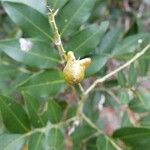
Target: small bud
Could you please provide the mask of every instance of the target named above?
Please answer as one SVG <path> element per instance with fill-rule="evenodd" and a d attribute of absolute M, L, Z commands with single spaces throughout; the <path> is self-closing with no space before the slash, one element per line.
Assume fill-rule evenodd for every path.
<path fill-rule="evenodd" d="M 86 58 L 81 60 L 76 60 L 76 59 L 73 52 L 71 51 L 70 50 L 67 54 L 67 63 L 63 71 L 65 80 L 70 84 L 71 84 L 71 85 L 80 83 L 83 79 L 84 78 L 85 70 L 90 64 L 91 63 L 91 59 L 90 58 Z"/>

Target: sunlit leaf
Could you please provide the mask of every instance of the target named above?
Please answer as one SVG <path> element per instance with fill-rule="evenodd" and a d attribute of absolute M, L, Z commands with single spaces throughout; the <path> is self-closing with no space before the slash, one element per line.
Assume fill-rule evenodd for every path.
<path fill-rule="evenodd" d="M 59 62 L 58 55 L 53 51 L 56 51 L 52 48 L 50 46 L 48 43 L 38 40 L 32 39 L 18 39 L 16 40 L 8 40 L 0 41 L 0 50 L 1 50 L 7 54 L 9 56 L 17 61 L 18 61 L 22 63 L 33 67 L 46 68 L 51 68 L 56 66 Z M 24 41 L 21 41 L 22 40 Z"/>
<path fill-rule="evenodd" d="M 42 14 L 34 9 L 26 5 L 18 3 L 7 2 L 3 2 L 3 5 L 6 11 L 12 20 L 17 24 L 23 29 L 25 35 L 31 37 L 35 37 L 39 38 L 43 40 L 43 39 L 48 40 L 52 39 L 50 35 L 50 28 L 48 23 L 48 19 Z"/>
<path fill-rule="evenodd" d="M 46 9 L 45 5 L 46 5 L 44 1 L 38 0 L 34 1 L 36 0 L 0 0 L 0 1 L 5 2 L 6 2 L 21 3 L 29 6 L 44 14 L 46 13 Z"/>
<path fill-rule="evenodd" d="M 0 146 L 1 150 L 20 150 L 22 147 L 25 141 L 25 139 L 22 135 L 18 134 L 1 134 L 0 137 Z"/>

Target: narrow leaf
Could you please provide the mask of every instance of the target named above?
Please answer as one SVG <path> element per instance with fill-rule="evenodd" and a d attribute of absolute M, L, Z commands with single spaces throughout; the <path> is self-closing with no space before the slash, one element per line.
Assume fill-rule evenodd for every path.
<path fill-rule="evenodd" d="M 87 55 L 87 54 L 95 49 L 101 40 L 108 27 L 109 23 L 106 21 L 107 22 L 102 22 L 100 26 L 96 25 L 97 24 L 90 25 L 83 30 L 79 32 L 73 36 L 72 36 L 67 45 L 66 49 L 74 51 L 77 57 L 81 57 Z"/>
<path fill-rule="evenodd" d="M 47 117 L 48 120 L 52 123 L 57 123 L 61 121 L 62 115 L 62 110 L 58 103 L 53 100 L 49 100 L 47 105 L 48 105 L 45 111 L 44 116 Z"/>
<path fill-rule="evenodd" d="M 123 72 L 124 71 L 120 71 L 119 73 L 118 71 L 118 75 L 117 78 L 118 82 L 121 87 L 126 87 L 126 81 L 127 83 L 125 75 Z"/>
<path fill-rule="evenodd" d="M 63 74 L 60 72 L 55 70 L 51 70 L 49 71 L 41 72 L 33 75 L 31 76 L 25 81 L 21 83 L 18 86 L 19 89 L 27 92 L 32 95 L 36 96 L 40 97 L 39 96 L 43 97 L 47 96 L 51 94 L 52 95 L 54 95 L 58 93 L 62 90 L 64 89 L 64 83 Z"/>
<path fill-rule="evenodd" d="M 117 27 L 116 27 L 112 29 L 103 37 L 103 38 L 98 49 L 99 52 L 102 53 L 111 53 L 111 52 L 115 46 L 120 37 L 121 33 L 122 33 L 122 29 Z"/>
<path fill-rule="evenodd" d="M 45 138 L 43 133 L 36 133 L 32 135 L 29 140 L 29 142 L 28 146 L 29 144 L 28 149 L 31 150 L 44 150 L 44 145 L 45 143 L 44 142 Z"/>
<path fill-rule="evenodd" d="M 20 150 L 22 147 L 25 141 L 25 140 L 22 135 L 18 134 L 1 134 L 0 137 L 0 149 L 3 150 Z"/>
<path fill-rule="evenodd" d="M 44 15 L 32 8 L 26 5 L 18 3 L 7 2 L 3 2 L 3 5 L 7 13 L 13 21 L 23 29 L 25 35 L 31 37 L 35 37 L 39 38 L 43 40 L 43 39 L 48 40 L 52 39 L 50 35 L 50 29 L 49 25 L 48 20 Z"/>
<path fill-rule="evenodd" d="M 114 57 L 118 57 L 123 55 L 135 52 L 139 47 L 141 45 L 137 42 L 140 40 L 144 41 L 145 39 L 149 38 L 149 35 L 146 33 L 142 33 L 144 34 L 138 34 L 127 37 L 120 42 L 116 45 L 112 52 L 112 54 Z"/>
<path fill-rule="evenodd" d="M 65 36 L 68 35 L 72 34 L 75 30 L 89 18 L 91 12 L 94 5 L 96 1 L 96 0 L 78 0 L 70 0 L 67 4 L 59 13 L 57 20 L 61 35 Z"/>
<path fill-rule="evenodd" d="M 150 129 L 146 128 L 140 128 L 129 127 L 125 128 L 122 128 L 116 131 L 115 132 L 113 136 L 114 138 L 118 138 L 120 139 L 134 148 L 137 148 L 141 149 L 139 148 L 146 150 L 148 150 L 150 145 Z"/>
<path fill-rule="evenodd" d="M 60 9 L 70 0 L 47 0 L 47 5 L 51 7 L 51 8 L 57 10 L 55 9 Z"/>
<path fill-rule="evenodd" d="M 33 67 L 46 68 L 52 68 L 56 66 L 59 62 L 58 57 L 54 51 L 56 51 L 50 47 L 48 43 L 39 40 L 31 39 L 17 39 L 15 40 L 8 40 L 0 41 L 0 50 L 1 50 L 7 54 L 9 56 L 17 61 L 18 61 L 22 63 Z"/>
<path fill-rule="evenodd" d="M 116 150 L 111 144 L 109 140 L 104 136 L 103 135 L 98 137 L 96 142 L 97 148 L 97 150 Z"/>
<path fill-rule="evenodd" d="M 27 93 L 23 92 L 24 99 L 26 103 L 27 107 L 31 122 L 34 127 L 40 127 L 45 125 L 44 120 L 43 122 L 41 115 L 40 117 L 39 109 L 40 105 L 38 99 L 34 97 Z"/>
<path fill-rule="evenodd" d="M 86 71 L 86 76 L 90 76 L 101 70 L 102 68 L 106 63 L 108 59 L 108 57 L 104 55 L 97 55 L 99 54 L 96 55 L 91 57 L 92 61 L 92 62 Z"/>
<path fill-rule="evenodd" d="M 52 128 L 54 129 L 51 129 L 48 135 L 48 139 L 49 147 L 50 149 L 59 150 L 63 150 L 64 148 L 64 137 L 62 132 L 58 129 Z"/>
<path fill-rule="evenodd" d="M 150 65 L 149 61 L 150 63 L 149 59 L 139 59 L 138 62 L 138 74 L 143 75 L 141 76 L 146 76 L 146 73 L 147 75 L 149 68 L 149 63 Z"/>
<path fill-rule="evenodd" d="M 44 1 L 38 0 L 34 1 L 36 0 L 0 0 L 0 1 L 4 2 L 8 2 L 19 3 L 24 4 L 31 7 L 35 9 L 41 13 L 45 15 L 46 13 L 46 9 Z"/>
<path fill-rule="evenodd" d="M 0 96 L 0 108 L 2 115 L 3 121 L 6 127 L 10 132 L 17 133 L 24 133 L 29 131 L 30 129 L 30 123 L 28 117 L 26 113 L 22 107 L 22 106 L 17 103 L 13 100 L 9 98 L 4 96 Z"/>
<path fill-rule="evenodd" d="M 150 100 L 150 94 L 148 93 L 144 93 L 136 92 L 136 95 L 138 95 L 134 98 L 132 100 L 129 104 L 130 109 L 131 109 L 136 112 L 150 112 L 150 103 L 149 98 Z"/>
<path fill-rule="evenodd" d="M 121 90 L 120 94 L 120 98 L 121 104 L 124 104 L 122 105 L 127 104 L 128 104 L 130 100 L 129 97 L 128 93 L 126 92 L 128 91 L 122 90 Z"/>
<path fill-rule="evenodd" d="M 134 64 L 131 64 L 129 68 L 128 75 L 128 82 L 131 87 L 135 85 L 137 81 L 137 72 L 135 66 L 134 68 Z"/>

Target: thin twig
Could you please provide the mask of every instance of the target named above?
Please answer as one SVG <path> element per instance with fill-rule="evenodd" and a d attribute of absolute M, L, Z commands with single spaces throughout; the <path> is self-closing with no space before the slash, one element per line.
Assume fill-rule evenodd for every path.
<path fill-rule="evenodd" d="M 81 115 L 84 120 L 93 128 L 97 130 L 97 134 L 96 132 L 95 135 L 104 134 L 103 131 L 100 130 L 88 117 L 82 113 Z M 121 150 L 123 149 L 119 147 L 111 138 L 106 135 L 104 136 L 109 140 L 112 145 L 112 146 L 116 148 L 116 150 Z"/>
<path fill-rule="evenodd" d="M 53 36 L 53 41 L 57 48 L 59 52 L 60 56 L 62 60 L 63 61 L 67 59 L 66 53 L 63 46 L 62 42 L 61 37 L 58 30 L 55 19 L 55 15 L 56 16 L 58 12 L 58 8 L 55 12 L 53 9 L 48 8 L 49 12 L 48 13 L 48 17 L 49 23 L 51 27 L 54 37 Z"/>
<path fill-rule="evenodd" d="M 142 51 L 137 53 L 136 55 L 123 65 L 118 68 L 117 69 L 113 71 L 101 78 L 96 80 L 85 92 L 84 94 L 87 95 L 93 90 L 98 83 L 102 83 L 112 76 L 125 68 L 131 64 L 140 57 L 150 48 L 150 44 L 148 44 Z"/>
<path fill-rule="evenodd" d="M 111 137 L 105 136 L 107 139 L 112 145 L 116 150 L 121 150 L 123 149 L 119 147 L 113 140 L 114 139 L 109 138 Z"/>
<path fill-rule="evenodd" d="M 80 83 L 78 84 L 80 89 L 83 94 L 85 91 L 81 84 Z"/>
<path fill-rule="evenodd" d="M 99 134 L 102 134 L 104 132 L 100 130 L 88 117 L 83 113 L 81 113 L 82 118 L 93 128 L 96 129 Z"/>

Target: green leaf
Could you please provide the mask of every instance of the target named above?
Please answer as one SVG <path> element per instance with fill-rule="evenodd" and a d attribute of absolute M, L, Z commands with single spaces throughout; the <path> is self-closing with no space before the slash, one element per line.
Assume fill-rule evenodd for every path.
<path fill-rule="evenodd" d="M 122 32 L 122 29 L 117 27 L 116 27 L 112 29 L 111 29 L 103 38 L 98 49 L 99 52 L 102 53 L 111 53 L 111 52 L 115 46 L 118 40 L 119 39 Z"/>
<path fill-rule="evenodd" d="M 85 29 L 79 32 L 73 36 L 72 36 L 68 42 L 66 49 L 69 50 L 75 51 L 73 52 L 75 53 L 77 57 L 81 57 L 86 55 L 90 52 L 94 50 L 99 43 L 102 38 L 104 34 L 108 28 L 109 23 L 106 21 L 107 22 L 102 22 L 100 26 L 99 26 L 95 24 L 87 26 Z"/>
<path fill-rule="evenodd" d="M 143 126 L 148 127 L 150 126 L 150 114 L 145 115 L 147 116 L 142 117 L 139 121 L 140 124 L 143 128 Z"/>
<path fill-rule="evenodd" d="M 88 68 L 87 68 L 86 72 L 86 76 L 90 76 L 101 70 L 102 68 L 106 63 L 108 59 L 109 58 L 105 55 L 97 55 L 99 54 L 96 55 L 92 57 L 91 56 L 92 62 Z"/>
<path fill-rule="evenodd" d="M 74 131 L 71 136 L 72 136 L 72 139 L 75 147 L 81 144 L 82 141 L 87 138 L 91 136 L 89 135 L 93 135 L 91 134 L 95 133 L 95 129 L 92 128 L 88 125 L 83 124 L 81 127 L 81 125 L 75 129 L 75 133 Z"/>
<path fill-rule="evenodd" d="M 97 150 L 96 139 L 97 138 L 91 138 L 93 139 L 89 139 L 86 143 L 86 149 L 89 150 Z"/>
<path fill-rule="evenodd" d="M 137 24 L 137 20 L 136 19 L 132 17 L 132 22 L 128 30 L 124 35 L 124 37 L 127 37 L 128 36 L 137 34 L 139 31 L 139 26 L 138 28 L 139 24 Z"/>
<path fill-rule="evenodd" d="M 135 52 L 138 48 L 139 50 L 140 44 L 138 42 L 139 39 L 143 41 L 147 38 L 149 38 L 149 35 L 146 33 L 142 33 L 144 34 L 138 34 L 130 36 L 124 39 L 119 43 L 118 43 L 114 49 L 113 49 L 112 53 L 113 57 L 117 57 L 127 54 Z"/>
<path fill-rule="evenodd" d="M 133 126 L 131 122 L 130 121 L 129 116 L 127 112 L 124 112 L 123 116 L 122 117 L 121 123 L 121 127 L 128 127 Z"/>
<path fill-rule="evenodd" d="M 70 0 L 47 0 L 47 5 L 51 7 L 49 8 L 56 9 L 54 10 L 59 9 L 60 9 Z"/>
<path fill-rule="evenodd" d="M 150 142 L 150 129 L 146 128 L 142 128 L 126 127 L 128 128 L 123 128 L 119 129 L 116 131 L 115 132 L 113 135 L 114 138 L 118 138 L 125 142 L 127 144 L 133 147 L 133 149 L 139 148 L 139 150 L 149 150 Z"/>
<path fill-rule="evenodd" d="M 41 117 L 39 110 L 40 104 L 37 98 L 34 97 L 27 93 L 23 92 L 24 100 L 25 100 L 28 111 L 32 125 L 35 127 L 40 127 L 45 125 L 45 123 L 42 119 L 42 115 Z"/>
<path fill-rule="evenodd" d="M 64 81 L 62 72 L 61 72 L 54 70 L 49 70 L 51 71 L 40 72 L 31 76 L 25 81 L 19 84 L 18 87 L 21 90 L 25 91 L 32 95 L 39 97 L 45 97 L 50 95 L 54 95 L 58 93 L 64 89 Z"/>
<path fill-rule="evenodd" d="M 63 150 L 64 148 L 64 135 L 63 134 L 59 129 L 53 128 L 53 130 L 52 128 L 48 134 L 48 137 L 49 149 L 54 150 Z"/>
<path fill-rule="evenodd" d="M 22 135 L 16 134 L 8 134 L 4 133 L 6 134 L 1 134 L 0 137 L 0 148 L 3 148 L 0 150 L 20 150 L 22 147 L 25 141 L 24 137 Z"/>
<path fill-rule="evenodd" d="M 130 100 L 129 97 L 129 96 L 127 92 L 128 91 L 122 90 L 121 90 L 120 94 L 120 98 L 121 104 L 128 104 Z"/>
<path fill-rule="evenodd" d="M 23 29 L 25 36 L 34 37 L 46 40 L 52 40 L 51 36 L 50 35 L 50 29 L 49 25 L 48 20 L 44 15 L 32 8 L 26 5 L 18 3 L 7 2 L 3 2 L 3 5 L 7 13 L 12 20 Z"/>
<path fill-rule="evenodd" d="M 57 18 L 58 27 L 62 36 L 67 36 L 71 34 L 82 24 L 89 18 L 91 12 L 94 5 L 96 1 L 96 0 L 78 0 L 70 0 L 65 7 L 62 10 L 61 9 Z"/>
<path fill-rule="evenodd" d="M 118 75 L 117 78 L 118 82 L 121 87 L 126 87 L 126 81 L 127 83 L 125 75 L 123 72 L 124 71 L 120 71 L 119 73 L 118 71 Z"/>
<path fill-rule="evenodd" d="M 131 64 L 128 71 L 128 82 L 130 87 L 131 85 L 131 87 L 135 85 L 137 81 L 137 72 L 135 66 L 134 68 L 134 64 Z"/>
<path fill-rule="evenodd" d="M 97 148 L 97 150 L 116 150 L 112 145 L 110 142 L 105 136 L 102 135 L 98 137 L 96 142 Z"/>
<path fill-rule="evenodd" d="M 49 100 L 48 103 L 48 105 L 45 111 L 44 116 L 45 116 L 49 119 L 47 120 L 50 120 L 50 122 L 55 124 L 56 123 L 60 122 L 62 118 L 63 113 L 61 108 L 58 103 L 57 103 L 53 100 Z"/>
<path fill-rule="evenodd" d="M 18 73 L 17 67 L 16 69 L 13 65 L 1 65 L 0 63 L 0 78 L 4 78 L 2 79 L 7 78 L 8 79 L 10 77 L 15 77 L 13 76 L 17 74 L 15 73 Z"/>
<path fill-rule="evenodd" d="M 148 93 L 142 93 L 136 92 L 136 96 L 137 95 L 129 104 L 130 109 L 131 109 L 136 112 L 150 112 L 150 103 L 149 98 L 150 100 L 150 94 Z"/>
<path fill-rule="evenodd" d="M 46 9 L 44 1 L 38 0 L 34 1 L 36 0 L 0 0 L 0 1 L 4 2 L 8 2 L 19 3 L 24 4 L 33 8 L 45 15 L 46 13 Z"/>
<path fill-rule="evenodd" d="M 0 64 L 0 92 L 2 93 L 6 93 L 10 90 L 11 90 L 13 89 L 9 87 L 11 87 L 11 83 L 15 80 L 16 76 L 16 74 L 19 74 L 20 73 L 15 66 L 7 64 Z M 8 83 L 9 81 L 9 85 Z"/>
<path fill-rule="evenodd" d="M 24 133 L 29 131 L 30 129 L 30 124 L 29 119 L 26 113 L 22 107 L 17 103 L 13 100 L 9 98 L 4 96 L 0 96 L 0 108 L 2 115 L 3 121 L 6 127 L 10 132 L 17 133 Z"/>
<path fill-rule="evenodd" d="M 45 138 L 43 133 L 36 133 L 32 135 L 29 140 L 28 149 L 31 150 L 44 150 L 44 145 L 45 143 L 44 142 Z"/>
<path fill-rule="evenodd" d="M 50 47 L 48 43 L 39 40 L 31 39 L 17 39 L 13 40 L 8 40 L 0 41 L 0 49 L 4 52 L 9 56 L 17 61 L 21 62 L 22 63 L 33 67 L 46 68 L 54 68 L 59 63 L 58 56 L 54 51 L 54 49 Z M 25 47 L 21 45 L 24 44 L 25 46 Z M 24 41 L 21 41 L 22 40 Z"/>
<path fill-rule="evenodd" d="M 138 74 L 143 75 L 141 76 L 146 76 L 147 72 L 148 74 L 149 66 L 149 61 L 150 63 L 149 59 L 139 59 L 138 62 Z"/>
<path fill-rule="evenodd" d="M 83 109 L 83 113 L 95 124 L 99 118 L 99 110 L 98 106 L 100 101 L 102 97 L 102 96 L 98 90 L 98 92 L 94 91 L 90 96 L 89 94 L 89 98 L 85 101 Z"/>

